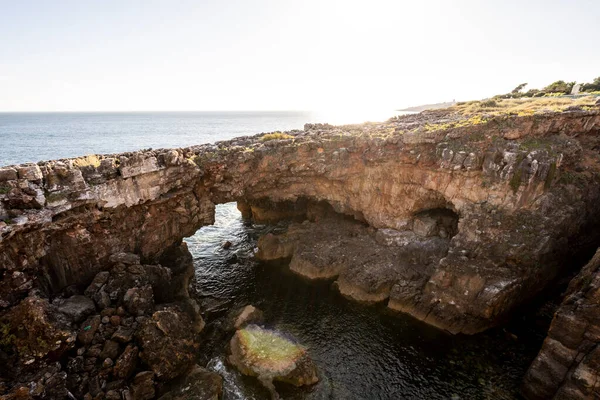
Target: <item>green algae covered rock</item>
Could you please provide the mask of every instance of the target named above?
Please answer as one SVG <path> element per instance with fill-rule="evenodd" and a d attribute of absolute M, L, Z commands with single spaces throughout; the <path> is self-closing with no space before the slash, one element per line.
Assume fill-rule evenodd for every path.
<path fill-rule="evenodd" d="M 258 377 L 262 383 L 269 387 L 269 382 L 276 381 L 285 382 L 297 386 L 310 385 L 316 383 L 318 380 L 316 367 L 308 355 L 306 348 L 285 337 L 278 332 L 261 328 L 255 325 L 249 325 L 245 328 L 237 331 L 230 342 L 231 351 L 230 362 L 244 374 Z"/>

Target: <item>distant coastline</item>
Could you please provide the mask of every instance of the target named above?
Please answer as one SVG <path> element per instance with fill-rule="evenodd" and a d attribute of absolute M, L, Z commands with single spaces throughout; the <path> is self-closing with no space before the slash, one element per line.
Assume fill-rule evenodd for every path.
<path fill-rule="evenodd" d="M 456 100 L 451 102 L 447 102 L 439 103 L 428 104 L 417 106 L 401 109 L 400 109 L 396 111 L 409 112 L 419 112 L 423 111 L 428 110 L 442 109 L 450 107 L 456 104 Z"/>

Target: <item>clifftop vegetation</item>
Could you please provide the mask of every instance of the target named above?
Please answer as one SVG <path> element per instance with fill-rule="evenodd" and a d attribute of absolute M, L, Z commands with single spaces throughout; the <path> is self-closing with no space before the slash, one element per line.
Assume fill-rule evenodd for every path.
<path fill-rule="evenodd" d="M 524 91 L 528 84 L 529 83 L 521 83 L 510 92 L 508 93 L 494 96 L 494 98 L 505 98 L 540 97 L 551 97 L 569 95 L 571 94 L 577 82 L 567 82 L 563 80 L 558 80 L 541 89 L 532 88 L 526 91 Z M 600 95 L 600 77 L 596 77 L 591 83 L 582 83 L 579 90 L 580 94 L 596 94 Z"/>

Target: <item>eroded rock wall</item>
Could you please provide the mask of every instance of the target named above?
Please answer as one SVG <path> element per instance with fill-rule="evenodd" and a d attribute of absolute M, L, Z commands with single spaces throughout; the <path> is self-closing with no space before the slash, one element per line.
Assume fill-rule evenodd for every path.
<path fill-rule="evenodd" d="M 404 311 L 451 332 L 477 333 L 501 321 L 513 308 L 543 288 L 558 272 L 561 258 L 569 253 L 569 240 L 579 237 L 585 224 L 598 217 L 597 162 L 594 148 L 600 124 L 598 111 L 577 111 L 520 117 L 516 116 L 491 117 L 474 124 L 446 128 L 447 113 L 439 112 L 406 117 L 384 123 L 349 126 L 310 125 L 303 131 L 291 131 L 280 140 L 261 140 L 259 136 L 182 149 L 146 151 L 39 163 L 0 169 L 0 257 L 1 276 L 0 307 L 15 305 L 33 287 L 43 287 L 50 291 L 89 280 L 104 267 L 109 254 L 122 251 L 140 254 L 146 263 L 160 256 L 161 251 L 214 220 L 214 204 L 236 200 L 256 209 L 260 204 L 305 201 L 329 203 L 338 213 L 350 215 L 374 228 L 401 232 L 411 229 L 415 215 L 427 209 L 447 209 L 459 215 L 458 232 L 451 240 L 447 256 L 437 264 L 418 295 L 405 298 L 395 283 L 386 294 L 390 307 Z"/>
<path fill-rule="evenodd" d="M 555 315 L 542 348 L 530 368 L 524 380 L 523 391 L 525 397 L 532 400 L 545 399 L 571 399 L 596 398 L 600 397 L 600 249 L 593 258 L 570 284 L 565 299 Z"/>

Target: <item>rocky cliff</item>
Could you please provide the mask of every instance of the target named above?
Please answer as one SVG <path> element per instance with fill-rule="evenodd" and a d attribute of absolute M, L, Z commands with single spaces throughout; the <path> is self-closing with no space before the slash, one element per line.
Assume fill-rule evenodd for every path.
<path fill-rule="evenodd" d="M 214 220 L 214 204 L 235 201 L 255 208 L 304 208 L 306 203 L 326 202 L 338 213 L 352 216 L 384 235 L 406 235 L 409 230 L 421 236 L 437 236 L 417 216 L 432 210 L 445 210 L 456 216 L 458 225 L 445 256 L 440 259 L 416 294 L 406 298 L 399 288 L 404 282 L 389 282 L 382 296 L 391 306 L 452 332 L 475 333 L 495 324 L 520 303 L 533 295 L 557 274 L 562 261 L 585 237 L 584 228 L 598 218 L 596 135 L 600 126 L 599 112 L 578 110 L 521 117 L 511 115 L 473 121 L 443 112 L 432 112 L 377 124 L 337 127 L 315 125 L 268 140 L 257 136 L 183 149 L 146 151 L 39 163 L 0 169 L 0 264 L 2 268 L 0 307 L 14 306 L 34 286 L 51 293 L 74 283 L 88 282 L 104 267 L 111 253 L 134 252 L 150 263 L 165 249 Z"/>
<path fill-rule="evenodd" d="M 304 130 L 242 138 L 194 147 L 85 157 L 0 168 L 0 308 L 10 310 L 33 292 L 50 297 L 71 285 L 87 286 L 99 272 L 109 268 L 111 254 L 136 253 L 146 265 L 157 262 L 165 250 L 214 220 L 214 204 L 236 201 L 245 215 L 264 220 L 302 216 L 312 221 L 297 229 L 295 238 L 273 237 L 272 258 L 291 257 L 297 271 L 318 278 L 335 279 L 341 292 L 357 300 L 381 302 L 449 332 L 474 334 L 499 323 L 546 286 L 569 264 L 564 261 L 582 248 L 598 243 L 594 227 L 600 217 L 600 191 L 598 187 L 600 112 L 592 108 L 577 108 L 559 112 L 468 116 L 443 109 L 377 123 L 347 126 L 307 125 Z M 325 261 L 310 257 L 330 249 L 339 263 L 331 270 L 323 270 Z M 318 215 L 322 207 L 346 219 L 331 221 Z M 313 234 L 332 246 L 319 248 L 304 240 Z M 346 250 L 356 245 L 378 251 L 362 252 L 359 259 Z"/>
<path fill-rule="evenodd" d="M 571 281 L 565 299 L 555 315 L 542 348 L 526 375 L 522 391 L 528 399 L 551 399 L 596 398 L 600 397 L 600 249 L 578 276 Z"/>

